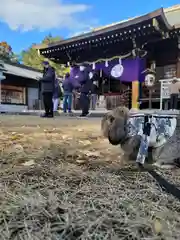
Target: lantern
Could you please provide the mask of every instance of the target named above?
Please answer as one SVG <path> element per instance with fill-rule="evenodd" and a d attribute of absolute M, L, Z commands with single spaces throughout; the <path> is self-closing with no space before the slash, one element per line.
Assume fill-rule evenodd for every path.
<path fill-rule="evenodd" d="M 151 69 L 147 69 L 141 73 L 144 73 L 145 75 L 145 79 L 144 83 L 146 87 L 150 88 L 154 86 L 155 82 L 155 71 Z"/>
<path fill-rule="evenodd" d="M 148 88 L 149 92 L 149 107 L 151 110 L 152 106 L 152 95 L 153 89 L 152 89 L 155 83 L 156 78 L 155 75 L 155 71 L 151 69 L 147 69 L 141 73 L 145 73 L 145 80 L 144 82 L 146 87 Z"/>
<path fill-rule="evenodd" d="M 155 80 L 155 74 L 149 73 L 145 76 L 145 85 L 146 87 L 150 87 L 154 86 Z"/>

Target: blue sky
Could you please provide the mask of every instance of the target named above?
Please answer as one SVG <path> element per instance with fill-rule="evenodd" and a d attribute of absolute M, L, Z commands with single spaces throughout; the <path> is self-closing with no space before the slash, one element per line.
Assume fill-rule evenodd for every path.
<path fill-rule="evenodd" d="M 33 43 L 40 43 L 43 38 L 50 33 L 54 36 L 58 35 L 66 38 L 75 34 L 88 30 L 92 27 L 102 26 L 108 24 L 150 12 L 161 7 L 168 7 L 179 3 L 179 0 L 151 0 L 147 1 L 139 0 L 109 0 L 51 0 L 1 0 L 0 17 L 0 41 L 7 41 L 12 47 L 14 52 L 18 53 L 22 50 L 26 49 Z"/>

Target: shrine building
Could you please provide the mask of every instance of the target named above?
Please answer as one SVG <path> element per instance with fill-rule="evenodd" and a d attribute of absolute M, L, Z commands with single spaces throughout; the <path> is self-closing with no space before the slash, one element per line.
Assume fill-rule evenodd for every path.
<path fill-rule="evenodd" d="M 125 105 L 130 108 L 149 108 L 149 89 L 144 83 L 145 74 L 144 73 L 146 69 L 152 69 L 155 73 L 155 82 L 152 88 L 152 108 L 158 109 L 167 107 L 168 94 L 165 93 L 166 89 L 162 83 L 167 82 L 171 82 L 174 77 L 180 78 L 180 5 L 165 9 L 161 8 L 150 13 L 103 27 L 95 29 L 93 31 L 58 42 L 55 44 L 51 44 L 46 48 L 40 49 L 40 53 L 47 58 L 60 64 L 68 64 L 73 61 L 80 65 L 86 63 L 94 72 L 95 70 L 98 76 L 99 95 L 105 99 L 105 105 L 108 110 L 120 105 Z"/>

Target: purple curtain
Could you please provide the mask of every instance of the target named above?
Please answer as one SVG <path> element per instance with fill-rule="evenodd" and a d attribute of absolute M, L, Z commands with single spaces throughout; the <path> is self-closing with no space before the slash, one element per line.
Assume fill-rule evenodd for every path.
<path fill-rule="evenodd" d="M 135 58 L 137 59 L 122 59 L 120 65 L 119 59 L 117 59 L 107 62 L 107 64 L 104 62 L 99 63 L 95 64 L 95 68 L 94 70 L 92 65 L 90 65 L 88 66 L 88 70 L 94 72 L 92 71 L 102 70 L 108 76 L 110 76 L 118 80 L 125 82 L 130 82 L 139 80 L 140 82 L 144 81 L 144 76 L 142 73 L 142 72 L 145 68 L 145 59 Z M 78 75 L 79 75 L 80 78 L 79 68 L 77 68 L 77 67 L 72 69 L 70 74 L 72 79 L 79 79 L 74 77 Z"/>

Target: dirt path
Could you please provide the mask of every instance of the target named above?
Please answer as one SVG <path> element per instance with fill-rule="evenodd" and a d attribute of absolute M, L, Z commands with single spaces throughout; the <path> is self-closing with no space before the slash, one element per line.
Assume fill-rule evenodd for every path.
<path fill-rule="evenodd" d="M 16 154 L 16 160 L 13 160 L 13 164 L 19 164 L 18 160 L 22 165 L 22 155 L 25 154 L 24 162 L 35 157 L 38 162 L 38 158 L 47 148 L 53 147 L 52 154 L 56 155 L 61 154 L 61 151 L 67 151 L 68 158 L 76 158 L 75 162 L 93 164 L 97 161 L 96 165 L 101 164 L 103 159 L 103 164 L 115 162 L 119 159 L 121 151 L 118 147 L 114 147 L 108 143 L 108 141 L 102 138 L 100 130 L 100 119 L 85 119 L 83 120 L 74 118 L 70 118 L 42 119 L 38 117 L 28 116 L 2 116 L 0 120 L 1 131 L 0 140 L 1 150 L 3 147 L 3 153 L 6 160 L 5 165 L 9 164 L 12 160 L 9 155 Z"/>

